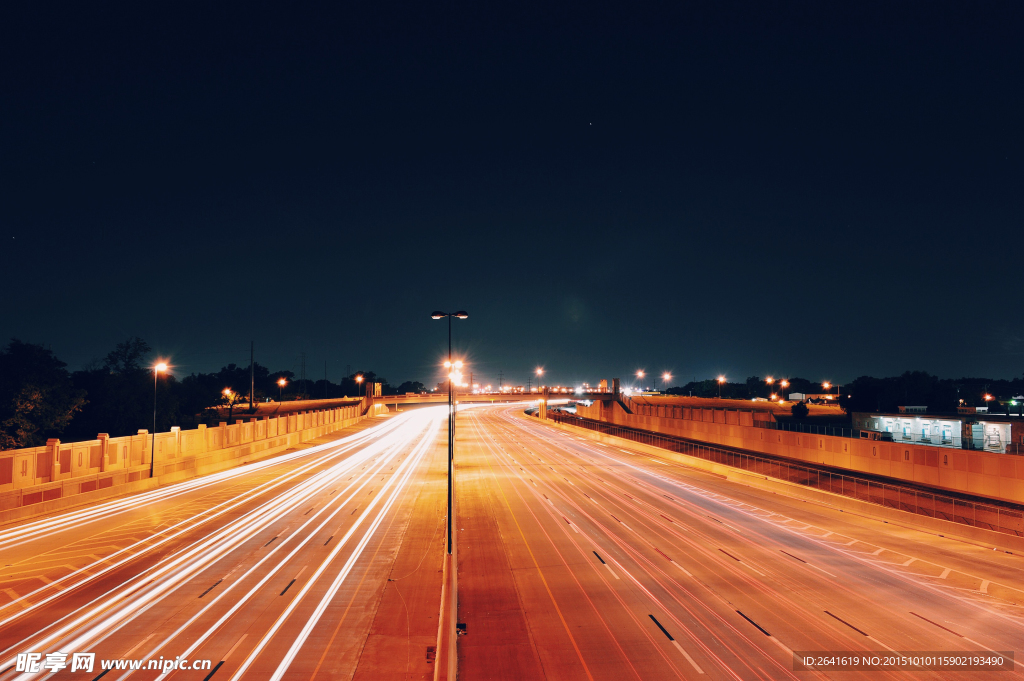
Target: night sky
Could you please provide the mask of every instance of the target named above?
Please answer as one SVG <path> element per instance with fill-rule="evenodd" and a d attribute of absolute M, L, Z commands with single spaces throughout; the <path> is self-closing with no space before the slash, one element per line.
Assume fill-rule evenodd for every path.
<path fill-rule="evenodd" d="M 524 4 L 352 3 L 135 3 L 24 3 L 6 6 L 0 29 L 0 221 L 5 291 L 0 336 L 47 344 L 74 369 L 83 368 L 129 336 L 142 336 L 183 374 L 248 363 L 250 339 L 262 365 L 298 371 L 302 351 L 311 377 L 340 378 L 346 366 L 433 385 L 446 340 L 445 324 L 428 318 L 433 309 L 466 309 L 471 318 L 454 324 L 456 348 L 470 361 L 478 382 L 520 382 L 539 364 L 554 383 L 672 370 L 678 384 L 711 376 L 792 375 L 837 381 L 920 369 L 941 375 L 1019 376 L 1024 370 L 1024 267 L 1024 3 L 663 3 L 658 10 L 627 2 L 523 9 Z"/>

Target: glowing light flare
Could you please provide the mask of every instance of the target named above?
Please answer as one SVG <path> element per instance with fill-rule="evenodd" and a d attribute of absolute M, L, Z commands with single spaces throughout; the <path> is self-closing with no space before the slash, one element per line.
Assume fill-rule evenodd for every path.
<path fill-rule="evenodd" d="M 163 362 L 158 362 L 154 367 L 155 372 L 163 372 L 167 371 L 168 367 L 167 363 Z"/>
<path fill-rule="evenodd" d="M 280 378 L 277 382 L 277 383 L 280 387 L 284 387 L 287 383 L 286 379 L 282 378 Z"/>

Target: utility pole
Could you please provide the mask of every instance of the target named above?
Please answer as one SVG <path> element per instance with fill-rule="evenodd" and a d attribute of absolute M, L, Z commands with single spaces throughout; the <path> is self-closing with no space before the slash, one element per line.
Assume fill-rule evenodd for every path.
<path fill-rule="evenodd" d="M 503 372 L 499 371 L 499 392 L 501 392 L 502 383 L 503 377 Z"/>
<path fill-rule="evenodd" d="M 325 359 L 325 399 L 328 399 L 328 385 L 327 366 L 327 362 Z"/>
<path fill-rule="evenodd" d="M 254 341 L 251 341 L 250 375 L 251 382 L 250 385 L 249 401 L 250 413 L 255 413 L 254 396 Z"/>
<path fill-rule="evenodd" d="M 528 376 L 528 380 L 527 391 L 525 391 L 529 394 L 531 391 L 531 377 Z"/>

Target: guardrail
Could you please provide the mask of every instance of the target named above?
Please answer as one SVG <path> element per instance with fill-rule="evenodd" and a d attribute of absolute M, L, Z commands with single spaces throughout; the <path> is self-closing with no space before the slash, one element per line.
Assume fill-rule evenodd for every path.
<path fill-rule="evenodd" d="M 683 439 L 560 413 L 549 413 L 549 418 L 557 422 L 576 426 L 654 446 L 762 475 L 853 498 L 886 507 L 1017 536 L 1024 536 L 1024 510 L 986 504 L 925 492 L 912 488 L 882 483 L 874 480 L 836 473 L 692 442 Z"/>

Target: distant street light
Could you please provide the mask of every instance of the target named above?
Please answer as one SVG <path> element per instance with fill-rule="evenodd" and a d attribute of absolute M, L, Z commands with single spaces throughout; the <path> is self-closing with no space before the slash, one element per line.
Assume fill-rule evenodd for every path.
<path fill-rule="evenodd" d="M 664 372 L 662 378 L 663 378 L 663 382 L 665 389 L 667 389 L 668 383 L 671 380 L 672 376 L 669 372 Z M 656 387 L 656 381 L 655 383 L 655 389 Z"/>
<path fill-rule="evenodd" d="M 355 379 L 358 385 L 358 393 L 361 398 L 362 396 L 362 384 L 365 378 L 361 375 L 356 375 Z"/>
<path fill-rule="evenodd" d="M 775 394 L 771 394 L 771 386 L 772 386 L 774 382 L 774 378 L 770 376 L 768 376 L 765 380 L 772 398 Z"/>
<path fill-rule="evenodd" d="M 155 439 L 157 424 L 157 379 L 158 373 L 167 371 L 168 365 L 164 362 L 158 362 L 154 367 L 154 388 L 153 411 L 153 427 L 151 453 L 151 461 L 150 478 L 154 477 L 155 467 Z"/>
<path fill-rule="evenodd" d="M 642 386 L 639 382 L 644 378 L 645 374 L 646 373 L 642 370 L 637 370 L 636 375 L 638 379 L 638 388 L 641 392 L 642 390 Z"/>
<path fill-rule="evenodd" d="M 282 394 L 283 396 L 283 388 L 287 383 L 286 379 L 282 377 L 277 381 L 279 388 L 279 402 L 283 401 Z"/>
<path fill-rule="evenodd" d="M 719 399 L 723 398 L 722 397 L 721 391 L 722 385 L 725 381 L 726 380 L 724 376 L 719 376 L 717 380 L 719 385 Z"/>
<path fill-rule="evenodd" d="M 780 383 L 780 386 L 783 390 L 780 390 L 780 402 L 784 400 L 785 396 L 783 392 L 790 384 L 789 384 L 788 380 L 783 379 Z"/>
<path fill-rule="evenodd" d="M 453 552 L 453 544 L 454 520 L 453 516 L 454 506 L 453 478 L 454 466 L 454 435 L 455 429 L 453 391 L 453 379 L 450 373 L 448 383 L 448 510 L 447 552 L 451 556 Z M 468 314 L 464 311 L 449 312 L 435 311 L 430 315 L 433 320 L 448 318 L 448 358 L 444 366 L 449 367 L 461 368 L 462 362 L 457 362 L 453 365 L 451 353 L 451 318 L 468 319 Z M 451 566 L 453 570 L 456 566 Z"/>

